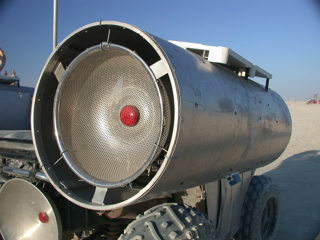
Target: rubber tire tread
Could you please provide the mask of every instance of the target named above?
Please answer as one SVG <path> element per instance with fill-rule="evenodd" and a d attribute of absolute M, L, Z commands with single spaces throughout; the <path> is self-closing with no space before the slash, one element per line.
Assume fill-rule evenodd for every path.
<path fill-rule="evenodd" d="M 270 240 L 275 239 L 279 221 L 280 195 L 278 185 L 268 177 L 262 175 L 260 176 L 254 176 L 251 181 L 249 187 L 248 191 L 245 198 L 242 210 L 240 228 L 234 238 L 236 240 Z M 273 229 L 270 233 L 267 239 L 262 239 L 261 234 L 261 230 L 262 214 L 267 202 L 267 201 L 272 198 L 276 201 L 276 206 L 275 223 Z"/>
<path fill-rule="evenodd" d="M 212 222 L 208 218 L 208 217 L 197 209 L 185 204 L 170 203 L 167 203 L 153 207 L 145 212 L 144 215 L 139 215 L 136 220 L 129 224 L 119 239 L 122 240 L 140 240 L 144 239 L 146 240 L 150 239 L 154 240 L 193 239 L 202 239 L 206 240 L 219 239 L 218 234 L 214 227 Z"/>

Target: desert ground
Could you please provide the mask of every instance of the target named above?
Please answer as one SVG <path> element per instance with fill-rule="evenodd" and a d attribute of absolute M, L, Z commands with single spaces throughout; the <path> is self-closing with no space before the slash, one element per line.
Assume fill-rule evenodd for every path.
<path fill-rule="evenodd" d="M 292 118 L 292 133 L 290 141 L 286 149 L 280 157 L 272 163 L 256 171 L 256 175 L 263 174 L 270 177 L 275 180 L 279 187 L 281 196 L 280 213 L 279 228 L 277 234 L 276 240 L 311 240 L 320 239 L 320 145 L 320 104 L 313 104 L 307 105 L 306 102 L 290 102 L 287 102 Z"/>

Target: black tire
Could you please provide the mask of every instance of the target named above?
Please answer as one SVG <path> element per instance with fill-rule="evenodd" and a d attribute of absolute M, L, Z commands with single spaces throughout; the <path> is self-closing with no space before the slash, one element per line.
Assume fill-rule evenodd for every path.
<path fill-rule="evenodd" d="M 238 232 L 235 237 L 236 240 L 254 240 L 270 240 L 274 239 L 277 231 L 279 219 L 280 196 L 279 191 L 277 184 L 268 177 L 262 176 L 254 176 L 251 181 L 244 203 L 241 216 L 241 221 L 240 228 Z"/>
<path fill-rule="evenodd" d="M 136 220 L 129 224 L 119 239 L 122 240 L 138 240 L 143 239 L 148 240 L 150 239 L 155 240 L 159 239 L 163 240 L 172 239 L 218 239 L 217 234 L 212 223 L 207 216 L 196 209 L 185 204 L 169 203 L 156 206 L 146 211 L 143 215 L 139 215 Z"/>

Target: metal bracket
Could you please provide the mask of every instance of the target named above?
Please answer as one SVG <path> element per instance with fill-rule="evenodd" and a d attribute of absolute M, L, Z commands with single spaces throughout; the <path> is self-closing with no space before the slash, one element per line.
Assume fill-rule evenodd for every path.
<path fill-rule="evenodd" d="M 96 186 L 96 187 L 93 198 L 92 199 L 92 203 L 95 203 L 100 205 L 104 205 L 103 203 L 108 190 L 108 188 L 100 187 Z"/>
<path fill-rule="evenodd" d="M 269 78 L 266 78 L 265 91 L 267 92 L 269 88 Z"/>

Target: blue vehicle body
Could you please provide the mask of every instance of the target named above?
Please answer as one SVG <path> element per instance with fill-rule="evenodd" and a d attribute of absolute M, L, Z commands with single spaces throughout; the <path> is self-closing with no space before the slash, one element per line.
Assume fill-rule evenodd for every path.
<path fill-rule="evenodd" d="M 19 83 L 19 77 L 0 76 L 0 130 L 30 130 L 30 116 L 31 104 L 34 88 L 26 87 L 21 87 Z"/>

